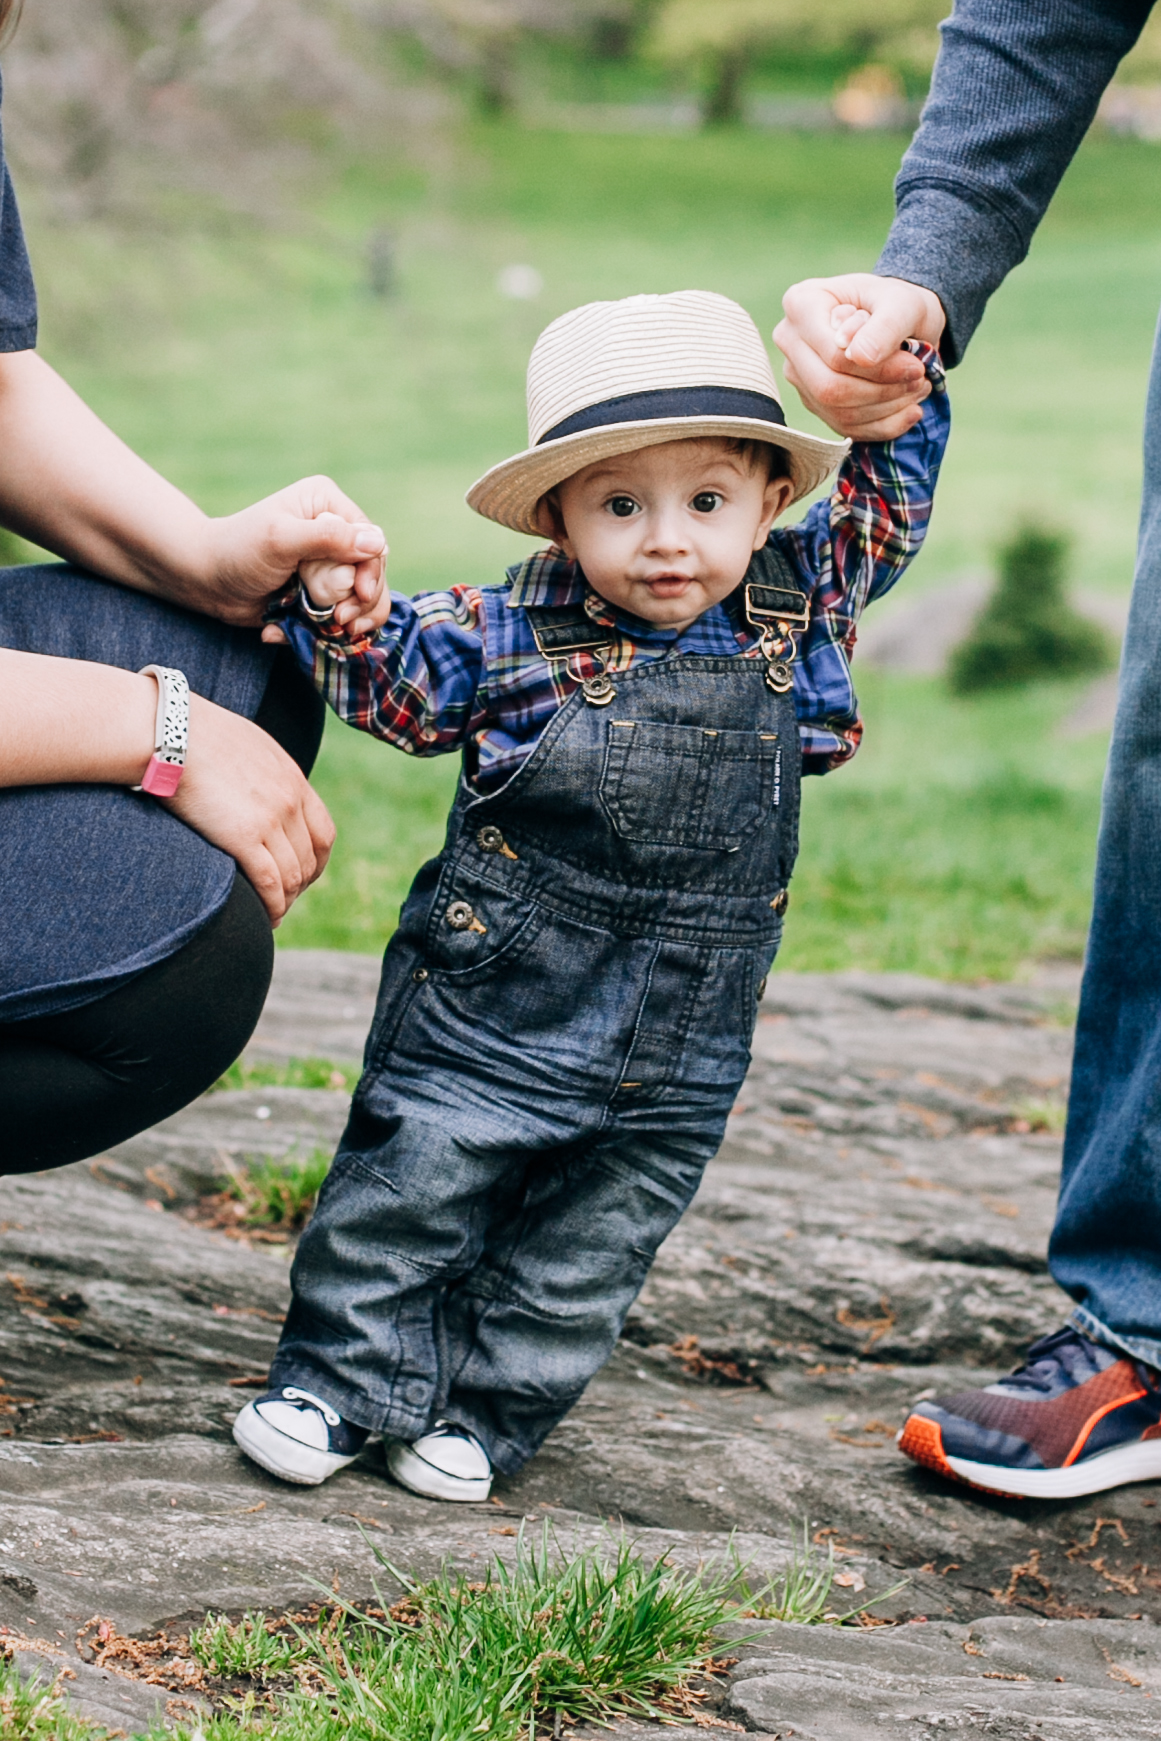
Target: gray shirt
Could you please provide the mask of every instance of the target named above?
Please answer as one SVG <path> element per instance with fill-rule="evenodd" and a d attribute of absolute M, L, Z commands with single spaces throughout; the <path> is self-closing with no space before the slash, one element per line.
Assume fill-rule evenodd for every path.
<path fill-rule="evenodd" d="M 19 214 L 7 165 L 4 160 L 2 132 L 0 132 L 0 352 L 12 352 L 35 348 L 37 334 L 37 301 Z"/>
<path fill-rule="evenodd" d="M 903 160 L 896 184 L 897 216 L 875 271 L 925 286 L 938 294 L 949 320 L 941 350 L 948 365 L 958 362 L 981 318 L 989 296 L 1027 252 L 1036 227 L 1095 114 L 1102 93 L 1147 20 L 1154 0 L 956 0 L 953 16 L 941 26 L 942 44 L 921 124 Z"/>

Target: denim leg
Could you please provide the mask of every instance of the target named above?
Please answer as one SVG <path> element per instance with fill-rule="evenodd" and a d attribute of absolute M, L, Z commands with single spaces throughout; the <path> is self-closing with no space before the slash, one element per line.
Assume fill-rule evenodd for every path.
<path fill-rule="evenodd" d="M 466 1274 L 479 1258 L 490 1219 L 516 1210 L 523 1187 L 524 1160 L 509 1149 L 476 1147 L 434 1123 L 407 1115 L 373 1121 L 362 1115 L 358 1148 L 343 1141 L 297 1251 L 292 1271 L 293 1299 L 271 1370 L 271 1386 L 295 1384 L 318 1393 L 348 1419 L 371 1430 L 411 1440 L 427 1429 L 447 1388 L 442 1305 L 448 1285 Z"/>
<path fill-rule="evenodd" d="M 527 1187 L 517 1213 L 493 1217 L 482 1257 L 467 1279 L 451 1290 L 444 1308 L 450 1387 L 444 1408 L 448 1416 L 476 1431 L 497 1469 L 508 1474 L 521 1467 L 575 1402 L 612 1351 L 625 1318 L 644 1281 L 657 1250 L 692 1199 L 706 1165 L 720 1144 L 720 1127 L 704 1135 L 622 1129 L 584 1152 L 545 1157 L 527 1171 Z"/>
<path fill-rule="evenodd" d="M 1134 589 L 1122 661 L 1118 708 L 1104 790 L 1092 921 L 1081 998 L 1059 1206 L 1048 1258 L 1054 1279 L 1078 1302 L 1072 1321 L 1089 1335 L 1156 1365 L 1161 1363 L 1161 335 L 1155 349 L 1146 416 L 1144 490 Z"/>

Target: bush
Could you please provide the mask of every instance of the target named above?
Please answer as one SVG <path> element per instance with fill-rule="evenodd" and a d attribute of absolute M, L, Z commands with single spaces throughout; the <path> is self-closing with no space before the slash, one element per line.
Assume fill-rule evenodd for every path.
<path fill-rule="evenodd" d="M 952 653 L 947 671 L 951 688 L 959 694 L 1022 684 L 1041 678 L 1072 676 L 1106 669 L 1114 660 L 1110 641 L 1096 625 L 1073 610 L 1064 591 L 1063 578 L 1068 539 L 1032 525 L 1018 531 L 999 553 L 999 582 L 967 638 Z"/>

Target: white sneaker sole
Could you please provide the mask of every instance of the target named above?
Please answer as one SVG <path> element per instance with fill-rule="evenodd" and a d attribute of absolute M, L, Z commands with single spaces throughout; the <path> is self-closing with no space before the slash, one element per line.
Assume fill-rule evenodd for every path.
<path fill-rule="evenodd" d="M 287 1482 L 298 1485 L 318 1485 L 352 1462 L 355 1456 L 336 1454 L 305 1445 L 280 1432 L 260 1416 L 251 1403 L 236 1418 L 232 1431 L 235 1442 L 248 1457 L 269 1473 Z"/>
<path fill-rule="evenodd" d="M 1063 1468 L 1043 1470 L 1016 1469 L 976 1462 L 948 1455 L 946 1461 L 948 1468 L 963 1481 L 1005 1495 L 1046 1499 L 1074 1498 L 1138 1482 L 1161 1479 L 1161 1438 L 1116 1448 Z"/>
<path fill-rule="evenodd" d="M 389 1472 L 400 1485 L 421 1496 L 456 1502 L 479 1503 L 488 1500 L 492 1482 L 491 1476 L 476 1478 L 457 1477 L 440 1470 L 416 1454 L 410 1445 L 398 1442 L 389 1447 L 386 1460 Z"/>

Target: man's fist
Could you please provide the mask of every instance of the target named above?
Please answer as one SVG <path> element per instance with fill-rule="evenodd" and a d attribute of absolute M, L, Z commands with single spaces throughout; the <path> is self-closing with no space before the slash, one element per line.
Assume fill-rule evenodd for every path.
<path fill-rule="evenodd" d="M 930 391 L 920 360 L 899 348 L 906 339 L 916 337 L 937 347 L 945 325 L 944 309 L 932 291 L 906 281 L 867 274 L 851 274 L 829 279 L 805 280 L 789 288 L 783 300 L 785 317 L 772 335 L 786 358 L 785 376 L 808 407 L 840 435 L 863 440 L 889 440 L 898 437 L 920 420 L 920 404 Z"/>

